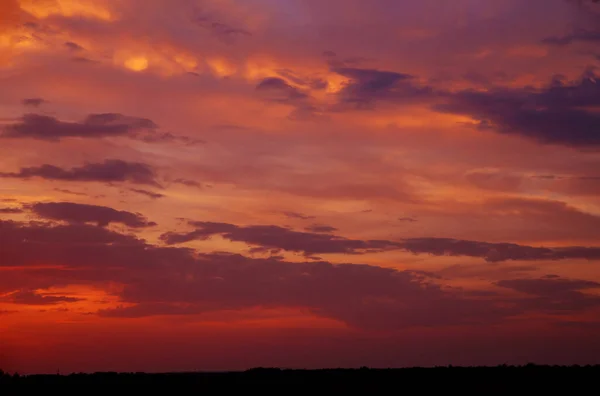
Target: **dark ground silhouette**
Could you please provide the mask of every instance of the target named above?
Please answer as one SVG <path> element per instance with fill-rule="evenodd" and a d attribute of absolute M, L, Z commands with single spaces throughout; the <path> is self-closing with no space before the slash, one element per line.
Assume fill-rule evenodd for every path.
<path fill-rule="evenodd" d="M 273 368 L 258 368 L 240 372 L 209 373 L 205 372 L 152 374 L 144 373 L 105 373 L 58 375 L 35 375 L 23 376 L 3 374 L 0 378 L 0 394 L 28 394 L 32 391 L 43 392 L 53 390 L 64 392 L 75 391 L 79 394 L 95 394 L 99 389 L 107 387 L 114 393 L 137 391 L 143 388 L 149 390 L 165 389 L 170 394 L 220 394 L 229 390 L 250 391 L 276 391 L 280 394 L 323 391 L 348 392 L 366 394 L 428 394 L 432 392 L 455 392 L 484 395 L 495 394 L 544 394 L 591 395 L 600 393 L 600 366 L 539 366 L 530 364 L 525 366 L 410 368 L 404 369 L 367 369 L 288 370 Z"/>

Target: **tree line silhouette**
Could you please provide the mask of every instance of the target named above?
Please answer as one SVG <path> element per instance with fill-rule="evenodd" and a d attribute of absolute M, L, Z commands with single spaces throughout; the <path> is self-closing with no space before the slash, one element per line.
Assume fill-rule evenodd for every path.
<path fill-rule="evenodd" d="M 131 386 L 142 387 L 167 389 L 172 394 L 187 393 L 191 391 L 260 390 L 277 390 L 283 393 L 294 391 L 358 391 L 373 394 L 382 393 L 411 394 L 420 392 L 457 390 L 464 394 L 504 394 L 511 392 L 537 394 L 543 392 L 574 394 L 587 394 L 598 389 L 597 381 L 600 376 L 600 365 L 577 366 L 544 366 L 529 364 L 524 366 L 466 367 L 451 367 L 388 369 L 372 369 L 365 367 L 354 369 L 297 370 L 274 368 L 258 368 L 237 372 L 143 373 L 128 373 L 102 372 L 89 374 L 79 373 L 64 375 L 22 375 L 0 372 L 0 395 L 3 389 L 21 389 L 25 391 L 58 389 L 82 392 L 92 391 L 104 386 L 124 390 Z"/>

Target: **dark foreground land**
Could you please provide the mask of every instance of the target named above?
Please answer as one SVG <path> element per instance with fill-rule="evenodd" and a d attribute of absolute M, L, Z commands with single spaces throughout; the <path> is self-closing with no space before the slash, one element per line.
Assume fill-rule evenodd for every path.
<path fill-rule="evenodd" d="M 600 366 L 546 366 L 528 365 L 524 366 L 412 368 L 402 369 L 335 369 L 315 370 L 253 369 L 241 372 L 205 373 L 173 373 L 157 374 L 135 373 L 105 373 L 58 375 L 2 376 L 0 380 L 0 394 L 29 394 L 33 391 L 63 394 L 74 391 L 78 394 L 104 394 L 103 389 L 117 394 L 143 391 L 157 391 L 161 394 L 226 394 L 230 391 L 254 392 L 274 391 L 280 394 L 294 394 L 300 392 L 314 392 L 319 394 L 325 391 L 366 394 L 397 394 L 401 395 L 428 394 L 435 392 L 487 395 L 493 394 L 566 395 L 589 395 L 600 394 Z"/>

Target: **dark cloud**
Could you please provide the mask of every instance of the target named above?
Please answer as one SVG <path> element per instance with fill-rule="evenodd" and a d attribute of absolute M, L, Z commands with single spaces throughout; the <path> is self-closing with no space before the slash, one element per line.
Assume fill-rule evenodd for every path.
<path fill-rule="evenodd" d="M 170 263 L 176 263 L 183 268 L 195 262 L 190 249 L 157 247 L 149 244 L 133 235 L 122 234 L 106 228 L 81 223 L 63 224 L 37 222 L 23 223 L 0 220 L 0 250 L 2 254 L 1 266 L 26 268 L 30 266 L 55 264 L 69 268 L 82 268 L 83 273 L 78 275 L 90 281 L 114 280 L 120 276 L 115 272 L 119 268 L 128 268 L 134 272 L 129 274 L 135 277 L 135 271 L 142 267 L 150 270 L 159 266 L 165 271 Z M 42 285 L 36 285 L 37 288 L 47 288 L 53 286 L 69 284 L 69 273 L 60 272 L 60 277 L 66 277 L 67 282 L 62 281 L 53 283 L 49 280 Z M 23 276 L 22 282 L 29 283 L 14 288 L 30 288 L 35 276 Z M 0 280 L 0 291 L 7 282 L 10 286 L 15 280 L 3 276 Z M 32 270 L 44 279 L 50 276 L 47 270 L 36 271 Z M 85 268 L 94 270 L 87 275 Z"/>
<path fill-rule="evenodd" d="M 256 90 L 268 94 L 268 99 L 279 102 L 288 102 L 306 99 L 308 95 L 295 88 L 282 79 L 277 77 L 270 77 L 264 79 L 256 85 Z"/>
<path fill-rule="evenodd" d="M 179 244 L 195 240 L 205 240 L 217 235 L 234 242 L 242 242 L 265 249 L 279 249 L 296 252 L 301 252 L 306 256 L 312 256 L 316 254 L 359 254 L 380 252 L 392 250 L 399 250 L 417 254 L 428 254 L 436 256 L 461 256 L 481 258 L 489 262 L 579 259 L 600 260 L 600 247 L 586 247 L 574 246 L 550 248 L 521 245 L 510 243 L 494 243 L 446 238 L 409 238 L 396 241 L 382 240 L 355 240 L 320 232 L 302 232 L 272 225 L 262 225 L 240 226 L 225 223 L 193 222 L 188 223 L 197 228 L 193 231 L 181 233 L 169 232 L 162 235 L 161 240 L 170 245 Z"/>
<path fill-rule="evenodd" d="M 131 306 L 108 309 L 103 309 L 98 312 L 99 315 L 103 317 L 116 318 L 137 318 L 153 316 L 178 315 L 192 315 L 206 312 L 206 308 L 201 305 L 197 304 L 157 303 L 142 303 Z"/>
<path fill-rule="evenodd" d="M 226 24 L 219 22 L 210 22 L 210 27 L 217 35 L 222 36 L 233 36 L 231 35 L 238 36 L 238 35 L 245 36 L 251 36 L 252 34 L 248 31 L 244 29 L 236 28 Z"/>
<path fill-rule="evenodd" d="M 320 90 L 326 89 L 328 85 L 327 81 L 320 78 L 307 78 L 299 76 L 291 70 L 287 69 L 280 69 L 276 71 L 280 76 L 292 82 L 297 85 L 305 87 L 309 87 L 313 89 Z"/>
<path fill-rule="evenodd" d="M 78 192 L 73 191 L 66 189 L 56 188 L 53 190 L 67 194 L 79 196 L 86 196 L 89 194 Z"/>
<path fill-rule="evenodd" d="M 411 217 L 402 217 L 397 219 L 399 220 L 397 221 L 406 222 L 410 222 L 408 223 L 417 222 L 417 220 Z"/>
<path fill-rule="evenodd" d="M 193 180 L 186 179 L 182 178 L 178 178 L 178 179 L 173 180 L 173 183 L 181 184 L 186 186 L 191 187 L 202 188 L 202 186 L 200 183 Z"/>
<path fill-rule="evenodd" d="M 371 107 L 376 100 L 388 100 L 396 102 L 406 100 L 413 101 L 419 98 L 431 95 L 432 91 L 430 87 L 416 85 L 414 76 L 406 74 L 388 71 L 382 71 L 371 69 L 364 69 L 344 67 L 339 67 L 331 69 L 336 73 L 348 78 L 351 80 L 338 94 L 343 103 L 347 103 L 361 107 Z"/>
<path fill-rule="evenodd" d="M 137 131 L 146 129 L 152 130 L 157 128 L 156 124 L 150 120 L 145 118 L 131 117 L 116 113 L 104 113 L 102 114 L 92 114 L 88 116 L 81 122 L 68 122 L 62 121 L 50 116 L 35 114 L 26 114 L 16 123 L 4 127 L 3 133 L 0 136 L 6 138 L 28 138 L 52 141 L 58 141 L 63 138 L 75 137 L 86 138 L 96 138 L 122 136 L 130 135 L 134 137 Z"/>
<path fill-rule="evenodd" d="M 556 276 L 544 276 L 546 277 L 535 279 L 518 279 L 502 280 L 496 283 L 497 286 L 510 289 L 535 297 L 522 302 L 524 308 L 527 306 L 538 311 L 547 312 L 551 313 L 556 312 L 560 313 L 577 311 L 593 307 L 600 305 L 600 296 L 583 293 L 582 290 L 593 289 L 600 289 L 600 283 L 586 280 L 571 279 L 567 279 Z"/>
<path fill-rule="evenodd" d="M 142 228 L 154 226 L 157 224 L 149 221 L 141 214 L 124 211 L 119 211 L 109 207 L 67 202 L 51 202 L 47 203 L 35 203 L 30 206 L 31 211 L 38 216 L 46 219 L 62 221 L 74 224 L 83 223 L 95 223 L 99 226 L 105 227 L 112 223 L 120 223 L 132 228 Z"/>
<path fill-rule="evenodd" d="M 193 22 L 198 26 L 204 28 L 217 38 L 227 43 L 233 43 L 238 37 L 248 37 L 253 36 L 251 32 L 245 29 L 237 27 L 234 27 L 226 23 L 218 21 L 211 17 L 206 15 L 200 15 L 193 18 Z"/>
<path fill-rule="evenodd" d="M 555 180 L 563 178 L 561 176 L 553 175 L 535 175 L 531 177 L 536 179 L 551 180 Z"/>
<path fill-rule="evenodd" d="M 25 98 L 27 99 L 23 99 L 22 104 L 26 106 L 38 107 L 43 104 L 47 101 L 41 98 Z"/>
<path fill-rule="evenodd" d="M 100 163 L 88 163 L 82 166 L 69 169 L 65 169 L 52 165 L 46 164 L 35 167 L 25 167 L 14 173 L 0 173 L 0 177 L 27 179 L 37 177 L 49 180 L 54 180 L 80 182 L 128 182 L 139 184 L 149 185 L 161 188 L 160 184 L 156 180 L 156 175 L 154 170 L 147 164 L 135 162 L 127 162 L 122 160 L 110 159 Z"/>
<path fill-rule="evenodd" d="M 403 272 L 364 265 L 333 265 L 325 262 L 311 263 L 288 263 L 273 259 L 253 259 L 233 254 L 221 253 L 192 255 L 189 249 L 154 247 L 139 239 L 102 228 L 85 225 L 52 225 L 36 223 L 20 223 L 0 221 L 0 249 L 4 254 L 0 265 L 28 267 L 40 263 L 61 265 L 61 269 L 39 269 L 32 266 L 20 280 L 0 278 L 0 289 L 11 286 L 21 290 L 33 290 L 30 283 L 37 283 L 40 288 L 82 282 L 117 282 L 127 285 L 118 294 L 121 301 L 141 305 L 131 311 L 127 308 L 100 313 L 107 316 L 143 316 L 170 313 L 189 313 L 263 306 L 282 307 L 286 306 L 305 307 L 320 315 L 337 318 L 357 326 L 409 326 L 417 324 L 433 324 L 466 320 L 464 316 L 455 317 L 419 311 L 407 306 L 406 301 L 413 301 L 422 309 L 436 309 L 436 301 L 461 299 L 447 294 L 438 287 L 427 283 L 421 273 L 407 271 Z M 189 306 L 181 311 L 170 307 Z"/>
<path fill-rule="evenodd" d="M 326 225 L 318 224 L 314 224 L 305 228 L 306 231 L 317 233 L 331 233 L 337 231 L 338 231 L 338 229 L 334 227 Z"/>
<path fill-rule="evenodd" d="M 71 51 L 76 52 L 83 50 L 84 48 L 78 44 L 77 43 L 68 41 L 64 43 L 65 47 Z"/>
<path fill-rule="evenodd" d="M 416 326 L 439 326 L 461 324 L 479 324 L 502 321 L 509 317 L 533 311 L 561 314 L 565 311 L 576 311 L 599 305 L 598 298 L 557 296 L 530 298 L 503 298 L 489 293 L 481 298 L 475 293 L 464 293 L 458 290 L 446 289 L 431 281 L 429 274 L 412 271 L 401 271 L 365 265 L 347 264 L 334 265 L 326 262 L 294 263 L 269 259 L 250 259 L 236 255 L 203 255 L 201 267 L 187 272 L 187 281 L 179 274 L 170 273 L 162 282 L 173 286 L 161 288 L 161 279 L 142 278 L 126 286 L 120 298 L 137 305 L 99 312 L 104 316 L 134 317 L 158 315 L 187 315 L 225 309 L 233 310 L 256 306 L 271 307 L 283 306 L 306 307 L 317 315 L 334 318 L 360 328 L 398 329 Z"/>
<path fill-rule="evenodd" d="M 131 191 L 142 195 L 144 195 L 152 199 L 157 199 L 165 197 L 165 195 L 163 194 L 158 193 L 141 189 L 133 189 L 133 188 L 129 190 Z"/>
<path fill-rule="evenodd" d="M 204 140 L 191 138 L 186 136 L 175 135 L 175 134 L 168 132 L 159 132 L 161 133 L 154 132 L 154 133 L 137 136 L 138 139 L 147 143 L 179 143 L 190 146 L 199 144 L 203 144 L 207 143 Z"/>
<path fill-rule="evenodd" d="M 576 246 L 555 248 L 535 247 L 528 246 L 509 243 L 493 243 L 453 239 L 447 238 L 412 238 L 402 240 L 402 249 L 415 254 L 431 254 L 437 256 L 456 256 L 479 257 L 484 259 L 489 262 L 499 262 L 512 260 L 517 261 L 546 260 L 581 259 L 594 260 L 600 260 L 600 247 L 580 247 Z"/>
<path fill-rule="evenodd" d="M 9 302 L 14 304 L 35 305 L 54 305 L 62 303 L 72 303 L 84 300 L 83 299 L 71 297 L 63 296 L 47 295 L 43 295 L 39 294 L 34 291 L 23 290 L 12 293 L 5 298 Z"/>
<path fill-rule="evenodd" d="M 282 213 L 288 218 L 305 220 L 315 219 L 317 217 L 313 216 L 308 216 L 301 213 L 300 213 L 288 211 Z"/>
<path fill-rule="evenodd" d="M 283 259 L 283 256 L 280 255 L 282 251 L 282 249 L 274 249 L 262 247 L 253 247 L 248 250 L 248 253 L 253 254 L 258 254 L 256 253 L 263 254 L 269 254 L 271 258 L 277 257 L 278 258 Z"/>
<path fill-rule="evenodd" d="M 294 307 L 306 309 L 316 315 L 342 321 L 353 327 L 390 330 L 419 326 L 498 323 L 509 317 L 533 311 L 555 313 L 560 302 L 560 312 L 594 306 L 597 301 L 559 297 L 555 294 L 523 298 L 494 295 L 480 296 L 438 284 L 435 274 L 417 271 L 406 271 L 359 264 L 332 264 L 325 261 L 293 263 L 277 258 L 261 259 L 226 253 L 194 253 L 191 249 L 157 247 L 133 236 L 125 235 L 103 228 L 82 224 L 60 225 L 0 221 L 0 251 L 4 252 L 0 265 L 23 267 L 21 275 L 0 279 L 0 289 L 31 303 L 41 300 L 27 291 L 79 283 L 116 283 L 124 285 L 115 294 L 127 306 L 98 312 L 103 316 L 134 317 L 158 315 L 183 315 L 228 310 L 240 310 L 255 307 Z M 580 280 L 563 289 L 576 290 L 595 286 Z M 523 288 L 523 281 L 513 281 L 498 286 Z M 43 295 L 42 298 L 72 298 L 63 296 Z M 39 263 L 56 266 L 41 269 Z M 59 303 L 56 299 L 49 299 L 43 303 Z M 556 278 L 541 278 L 545 281 L 556 281 Z"/>
<path fill-rule="evenodd" d="M 428 282 L 426 277 L 417 272 L 399 271 L 364 265 L 343 264 L 335 265 L 326 262 L 306 263 L 290 263 L 273 260 L 250 259 L 235 255 L 203 256 L 207 263 L 199 270 L 192 271 L 194 281 L 185 284 L 178 275 L 170 275 L 165 281 L 169 284 L 179 284 L 178 288 L 160 287 L 158 281 L 143 280 L 127 286 L 121 295 L 125 301 L 136 302 L 137 306 L 120 308 L 99 312 L 105 316 L 134 317 L 156 315 L 190 314 L 223 309 L 240 309 L 253 306 L 274 307 L 280 306 L 305 307 L 319 316 L 335 318 L 356 327 L 367 328 L 395 329 L 416 326 L 435 326 L 471 322 L 485 322 L 502 318 L 515 310 L 497 307 L 492 303 L 464 298 L 459 294 L 446 292 L 440 287 Z"/>
<path fill-rule="evenodd" d="M 0 214 L 19 214 L 24 212 L 23 209 L 19 208 L 0 208 Z"/>
<path fill-rule="evenodd" d="M 316 105 L 310 96 L 301 90 L 291 85 L 283 79 L 278 77 L 269 77 L 264 79 L 256 85 L 256 90 L 264 100 L 275 102 L 292 106 L 293 109 L 288 116 L 288 119 L 295 121 L 316 120 L 324 118 L 324 110 Z"/>
<path fill-rule="evenodd" d="M 214 235 L 219 235 L 228 240 L 236 242 L 242 242 L 267 248 L 282 249 L 288 251 L 301 252 L 308 256 L 316 254 L 334 253 L 359 254 L 384 251 L 399 248 L 399 243 L 381 240 L 353 240 L 328 234 L 319 233 L 301 232 L 273 225 L 257 225 L 241 227 L 232 224 L 205 222 L 190 222 L 196 229 L 188 233 L 178 233 L 170 232 L 162 235 L 160 239 L 169 244 L 177 244 L 195 240 L 204 240 Z"/>
<path fill-rule="evenodd" d="M 554 275 L 546 275 L 545 277 L 537 279 L 523 279 L 503 280 L 496 283 L 499 286 L 512 289 L 523 293 L 541 296 L 550 296 L 566 294 L 587 289 L 600 289 L 600 283 L 586 280 L 577 280 L 567 279 Z"/>
<path fill-rule="evenodd" d="M 387 71 L 381 71 L 373 69 L 343 68 L 339 68 L 332 70 L 336 73 L 349 78 L 353 80 L 353 89 L 360 93 L 371 94 L 389 90 L 398 82 L 402 80 L 409 80 L 413 78 L 411 75 Z"/>
<path fill-rule="evenodd" d="M 592 148 L 600 145 L 600 136 L 598 132 L 600 124 L 600 114 L 590 109 L 600 104 L 600 83 L 593 74 L 587 73 L 578 82 L 564 83 L 560 78 L 556 78 L 550 85 L 543 89 L 526 88 L 522 89 L 498 89 L 486 91 L 463 91 L 447 95 L 447 103 L 432 106 L 439 111 L 468 115 L 478 120 L 481 130 L 492 130 L 502 133 L 519 135 L 542 143 L 563 145 L 581 148 Z"/>
<path fill-rule="evenodd" d="M 555 36 L 546 38 L 542 40 L 543 43 L 554 46 L 566 46 L 577 42 L 588 43 L 600 43 L 600 32 L 583 29 L 581 29 L 570 34 L 562 36 Z"/>
<path fill-rule="evenodd" d="M 84 57 L 78 56 L 76 57 L 71 58 L 72 63 L 73 62 L 85 64 L 85 63 L 94 64 L 100 63 L 101 62 L 91 59 Z"/>

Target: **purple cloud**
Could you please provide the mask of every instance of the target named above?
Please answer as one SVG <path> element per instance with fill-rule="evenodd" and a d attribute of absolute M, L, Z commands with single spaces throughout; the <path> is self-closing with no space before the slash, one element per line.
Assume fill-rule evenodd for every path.
<path fill-rule="evenodd" d="M 104 113 L 102 114 L 92 114 L 88 116 L 81 122 L 70 122 L 62 121 L 50 116 L 35 114 L 25 114 L 19 122 L 4 127 L 4 131 L 0 136 L 6 138 L 28 138 L 53 141 L 58 141 L 64 138 L 74 137 L 87 138 L 97 138 L 129 135 L 141 129 L 156 129 L 157 125 L 150 120 L 145 118 L 131 117 L 116 113 Z"/>
<path fill-rule="evenodd" d="M 72 168 L 68 170 L 52 165 L 46 164 L 36 167 L 27 167 L 21 168 L 19 172 L 5 173 L 0 173 L 0 177 L 4 177 L 26 179 L 37 177 L 49 180 L 53 180 L 79 182 L 130 182 L 136 184 L 142 184 L 149 185 L 161 188 L 160 184 L 156 181 L 156 175 L 154 170 L 147 164 L 135 162 L 127 162 L 122 160 L 110 159 L 100 163 L 88 163 L 82 166 Z"/>
<path fill-rule="evenodd" d="M 46 295 L 42 295 L 33 291 L 23 290 L 12 293 L 7 297 L 7 301 L 14 304 L 33 305 L 54 305 L 62 303 L 72 303 L 84 300 L 83 299 L 71 297 L 63 296 Z"/>
<path fill-rule="evenodd" d="M 156 222 L 149 222 L 142 214 L 123 211 L 119 211 L 109 207 L 67 202 L 52 202 L 48 203 L 36 203 L 30 206 L 32 212 L 41 217 L 46 219 L 62 221 L 75 224 L 80 223 L 95 223 L 99 226 L 105 227 L 112 223 L 120 223 L 132 228 L 142 228 L 155 226 Z"/>

